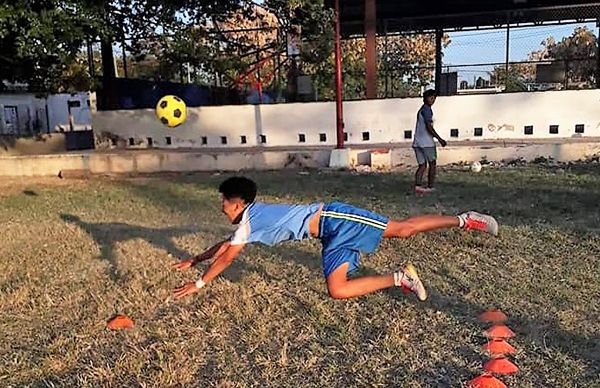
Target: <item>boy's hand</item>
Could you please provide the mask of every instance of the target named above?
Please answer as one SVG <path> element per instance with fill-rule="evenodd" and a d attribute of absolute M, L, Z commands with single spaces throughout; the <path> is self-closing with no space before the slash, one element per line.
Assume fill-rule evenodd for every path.
<path fill-rule="evenodd" d="M 181 261 L 172 265 L 173 268 L 177 270 L 182 271 L 190 268 L 195 265 L 195 260 L 193 259 L 189 259 L 187 260 Z"/>
<path fill-rule="evenodd" d="M 189 282 L 182 286 L 175 289 L 174 293 L 176 298 L 179 299 L 189 295 L 191 295 L 201 290 L 197 287 L 195 282 Z"/>

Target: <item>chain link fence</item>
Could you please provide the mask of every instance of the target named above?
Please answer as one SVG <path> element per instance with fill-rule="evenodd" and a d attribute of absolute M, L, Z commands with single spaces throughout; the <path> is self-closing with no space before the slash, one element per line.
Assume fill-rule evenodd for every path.
<path fill-rule="evenodd" d="M 583 22 L 549 26 L 507 27 L 485 31 L 461 32 L 449 33 L 451 42 L 444 51 L 443 60 L 443 71 L 447 74 L 455 74 L 458 84 L 457 93 L 499 92 L 514 92 L 598 88 L 600 65 L 600 59 L 598 55 L 598 26 L 594 23 Z"/>

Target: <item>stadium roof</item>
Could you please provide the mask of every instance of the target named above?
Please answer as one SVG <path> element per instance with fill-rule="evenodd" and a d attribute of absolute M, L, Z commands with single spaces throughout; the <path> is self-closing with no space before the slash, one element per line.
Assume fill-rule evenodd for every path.
<path fill-rule="evenodd" d="M 499 26 L 509 24 L 541 24 L 549 22 L 600 20 L 600 2 L 589 1 L 531 0 L 447 0 L 443 1 L 409 0 L 374 0 L 376 4 L 377 31 L 380 35 L 385 32 L 418 31 L 433 30 L 437 28 L 450 29 L 458 29 L 485 26 Z M 342 36 L 364 35 L 365 0 L 339 0 Z M 334 8 L 334 0 L 325 0 L 326 6 Z"/>

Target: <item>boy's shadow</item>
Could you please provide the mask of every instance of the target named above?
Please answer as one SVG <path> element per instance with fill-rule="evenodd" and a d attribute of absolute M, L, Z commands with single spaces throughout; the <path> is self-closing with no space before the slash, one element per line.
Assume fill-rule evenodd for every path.
<path fill-rule="evenodd" d="M 114 251 L 117 243 L 128 240 L 140 238 L 163 249 L 175 257 L 180 259 L 184 259 L 192 256 L 187 252 L 179 248 L 172 240 L 175 237 L 199 232 L 198 227 L 188 227 L 152 228 L 121 223 L 91 223 L 83 221 L 80 217 L 69 214 L 61 214 L 60 217 L 63 221 L 76 225 L 88 233 L 100 246 L 100 257 L 110 263 L 108 274 L 112 280 L 116 282 L 124 280 L 122 275 L 118 269 L 118 262 Z"/>
<path fill-rule="evenodd" d="M 111 267 L 106 271 L 113 282 L 122 282 L 128 280 L 119 269 L 118 260 L 114 251 L 117 243 L 138 238 L 163 249 L 179 260 L 190 258 L 200 252 L 191 253 L 181 249 L 171 240 L 175 237 L 196 233 L 200 231 L 197 227 L 152 228 L 121 223 L 94 223 L 86 222 L 76 215 L 66 214 L 60 214 L 61 220 L 76 225 L 88 233 L 100 247 L 100 258 L 109 262 Z M 221 275 L 232 282 L 238 282 L 249 272 L 256 272 L 267 279 L 274 280 L 263 268 L 250 262 L 245 258 L 239 258 Z M 311 254 L 288 247 L 268 247 L 283 256 L 282 260 L 292 259 L 301 265 L 307 265 L 314 269 L 319 267 L 320 262 L 316 259 L 313 264 Z M 220 228 L 213 225 L 210 232 L 225 235 L 229 232 L 226 228 Z M 213 261 L 209 260 L 201 264 L 201 268 L 207 266 Z"/>

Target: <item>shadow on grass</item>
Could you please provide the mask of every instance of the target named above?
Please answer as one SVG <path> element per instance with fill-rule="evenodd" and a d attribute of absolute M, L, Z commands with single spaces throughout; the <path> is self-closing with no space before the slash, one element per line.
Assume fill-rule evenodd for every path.
<path fill-rule="evenodd" d="M 64 213 L 60 215 L 61 220 L 76 225 L 88 233 L 93 240 L 100 246 L 101 253 L 100 255 L 101 259 L 106 260 L 110 263 L 108 274 L 113 281 L 117 282 L 125 280 L 118 270 L 118 262 L 114 252 L 116 244 L 123 241 L 140 238 L 156 246 L 165 250 L 173 256 L 181 259 L 189 257 L 189 253 L 179 248 L 174 244 L 171 238 L 197 232 L 196 228 L 187 227 L 167 228 L 151 228 L 120 223 L 91 223 L 83 221 L 80 217 Z"/>
<path fill-rule="evenodd" d="M 219 209 L 217 187 L 225 179 L 234 175 L 245 175 L 258 183 L 258 200 L 266 202 L 274 200 L 281 202 L 319 202 L 342 201 L 395 218 L 401 218 L 411 215 L 433 212 L 451 214 L 471 210 L 489 213 L 497 217 L 501 225 L 522 226 L 547 225 L 554 228 L 570 232 L 598 231 L 595 225 L 600 224 L 600 211 L 596 205 L 600 191 L 598 177 L 591 174 L 581 177 L 574 174 L 551 174 L 549 169 L 535 168 L 491 171 L 482 176 L 461 171 L 441 172 L 437 192 L 426 196 L 416 197 L 412 192 L 413 177 L 410 171 L 400 174 L 355 174 L 347 172 L 312 172 L 308 175 L 299 175 L 292 171 L 274 171 L 267 173 L 250 172 L 237 174 L 193 174 L 161 177 L 161 185 L 130 185 L 134 193 L 172 210 L 181 211 L 203 207 Z M 214 197 L 202 199 L 179 195 L 172 184 L 182 184 L 208 192 L 214 192 Z"/>
<path fill-rule="evenodd" d="M 557 350 L 573 358 L 584 362 L 589 365 L 585 372 L 578 376 L 580 382 L 584 383 L 592 378 L 598 378 L 600 371 L 600 334 L 589 337 L 570 331 L 562 329 L 558 320 L 553 317 L 548 317 L 542 320 L 529 318 L 517 315 L 510 315 L 507 324 L 516 334 L 515 340 L 521 345 L 521 352 L 523 348 L 536 349 L 544 348 L 544 352 L 551 353 Z M 472 303 L 458 297 L 443 295 L 431 289 L 429 300 L 424 303 L 415 304 L 415 308 L 423 310 L 445 311 L 450 313 L 463 325 L 483 327 L 476 317 L 487 309 L 483 306 Z M 427 380 L 440 378 L 441 367 L 453 370 L 453 375 L 463 381 L 476 377 L 469 370 L 462 370 L 451 364 L 446 364 L 420 371 Z M 470 361 L 482 362 L 487 359 L 483 354 L 479 355 L 465 349 L 465 357 Z M 542 386 L 552 386 L 552 382 L 545 380 L 543 376 L 536 376 L 540 381 L 536 382 Z M 460 384 L 457 380 L 448 386 L 456 386 Z M 480 346 L 484 345 L 486 340 L 482 337 Z"/>
<path fill-rule="evenodd" d="M 594 176 L 581 178 L 557 175 L 542 175 L 548 171 L 526 170 L 490 172 L 491 176 L 478 176 L 469 173 L 441 172 L 438 192 L 430 196 L 418 198 L 411 194 L 412 173 L 400 175 L 394 174 L 352 175 L 348 173 L 313 173 L 309 176 L 302 176 L 288 172 L 252 173 L 243 174 L 257 181 L 259 188 L 259 200 L 274 199 L 289 202 L 304 202 L 340 200 L 370 209 L 386 209 L 394 217 L 407 212 L 429 212 L 439 205 L 447 212 L 457 212 L 472 209 L 490 213 L 498 217 L 501 225 L 532 227 L 547 225 L 551 228 L 579 235 L 597 232 L 599 213 L 597 205 L 598 190 Z M 546 349 L 555 349 L 591 365 L 580 378 L 597 377 L 600 358 L 600 336 L 587 337 L 561 328 L 559 320 L 551 316 L 535 320 L 522 316 L 511 316 L 511 321 L 522 343 L 538 347 L 543 343 Z M 473 324 L 484 307 L 461 299 L 437 294 L 434 290 L 429 301 L 417 308 L 447 311 L 464 324 Z M 206 202 L 199 199 L 182 198 L 170 189 L 147 187 L 135 189 L 136 193 L 172 210 L 183 211 L 195 206 L 206 206 Z M 216 200 L 218 184 L 232 174 L 218 176 L 200 174 L 181 177 L 167 177 L 167 183 L 184 183 L 203 190 L 214 190 Z M 271 248 L 283 260 L 292 260 L 320 273 L 320 258 L 287 245 Z M 273 278 L 258 266 L 238 262 L 224 276 L 237 281 L 244 270 L 257 271 L 267 278 Z M 422 371 L 425 381 L 439 381 L 442 386 L 448 382 L 440 379 L 440 370 L 453 368 L 452 363 L 444 363 L 433 369 Z M 453 374 L 466 380 L 473 377 L 465 369 Z M 395 289 L 388 293 L 393 297 L 400 297 Z"/>

